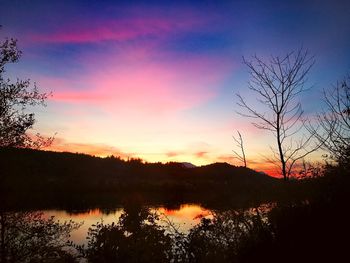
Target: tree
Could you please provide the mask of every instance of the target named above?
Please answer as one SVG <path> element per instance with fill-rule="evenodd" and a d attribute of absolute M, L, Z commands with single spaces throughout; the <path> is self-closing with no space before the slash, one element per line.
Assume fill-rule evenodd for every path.
<path fill-rule="evenodd" d="M 340 164 L 348 163 L 350 158 L 350 75 L 341 81 L 336 83 L 331 90 L 324 91 L 324 100 L 326 105 L 326 109 L 322 113 L 317 115 L 318 129 L 315 129 L 313 125 L 309 125 L 309 129 L 314 132 L 317 139 L 322 144 L 322 148 L 330 153 L 330 158 Z"/>
<path fill-rule="evenodd" d="M 212 218 L 202 218 L 199 224 L 191 228 L 187 237 L 188 241 L 187 250 L 187 254 L 190 262 L 254 262 L 261 261 L 266 249 L 270 248 L 273 241 L 272 231 L 267 220 L 267 207 L 262 207 L 262 209 L 257 208 L 253 209 L 242 209 L 222 211 L 213 213 Z"/>
<path fill-rule="evenodd" d="M 45 218 L 42 213 L 36 212 L 5 212 L 0 210 L 0 263 L 13 262 L 76 262 L 74 255 L 74 249 L 72 249 L 69 239 L 71 232 L 79 228 L 82 225 L 71 221 L 62 223 L 55 221 L 53 217 Z"/>
<path fill-rule="evenodd" d="M 239 100 L 238 105 L 244 109 L 247 113 L 238 113 L 243 116 L 255 119 L 257 120 L 252 124 L 259 129 L 268 130 L 274 134 L 276 141 L 276 148 L 271 148 L 273 152 L 273 157 L 268 159 L 280 168 L 284 180 L 288 180 L 293 173 L 293 168 L 297 162 L 318 148 L 318 145 L 312 145 L 313 134 L 301 134 L 305 128 L 306 120 L 303 116 L 303 111 L 298 96 L 308 88 L 304 87 L 307 80 L 307 76 L 314 63 L 314 59 L 308 55 L 308 52 L 301 49 L 296 52 L 291 52 L 281 58 L 277 56 L 273 56 L 266 62 L 257 56 L 253 56 L 252 61 L 248 61 L 243 57 L 244 64 L 248 67 L 251 79 L 248 84 L 248 88 L 257 95 L 257 100 L 258 104 L 252 106 L 239 94 L 237 94 Z"/>
<path fill-rule="evenodd" d="M 11 80 L 5 78 L 5 66 L 9 63 L 17 63 L 22 53 L 17 47 L 17 40 L 10 38 L 0 43 L 0 147 L 13 147 L 40 148 L 46 146 L 52 142 L 53 138 L 46 139 L 39 134 L 33 135 L 28 134 L 28 131 L 33 128 L 35 121 L 35 114 L 27 112 L 27 107 L 40 105 L 45 106 L 45 101 L 50 94 L 44 93 L 40 93 L 35 83 L 32 88 L 29 79 L 25 80 L 18 80 L 15 82 L 11 82 Z"/>
<path fill-rule="evenodd" d="M 172 250 L 172 240 L 170 234 L 166 232 L 164 227 L 158 224 L 159 220 L 159 216 L 149 210 L 149 208 L 143 207 L 139 204 L 128 204 L 125 208 L 124 212 L 116 223 L 106 224 L 100 222 L 88 229 L 88 242 L 87 247 L 78 247 L 84 257 L 90 262 L 171 262 Z"/>
<path fill-rule="evenodd" d="M 241 152 L 241 153 L 236 152 L 238 151 L 233 150 L 233 152 L 235 156 L 234 158 L 238 159 L 240 161 L 244 164 L 244 167 L 247 167 L 247 165 L 245 153 L 243 141 L 243 139 L 240 132 L 238 131 L 237 130 L 238 136 L 238 137 L 233 136 L 233 138 L 236 144 L 236 146 L 240 148 Z"/>

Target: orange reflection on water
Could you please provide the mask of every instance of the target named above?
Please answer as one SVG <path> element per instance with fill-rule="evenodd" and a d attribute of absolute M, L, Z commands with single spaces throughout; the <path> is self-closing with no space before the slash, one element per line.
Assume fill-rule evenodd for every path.
<path fill-rule="evenodd" d="M 179 209 L 158 208 L 157 211 L 168 220 L 169 220 L 177 226 L 178 226 L 180 231 L 184 232 L 188 232 L 192 227 L 198 224 L 203 217 L 212 217 L 211 213 L 209 210 L 205 209 L 198 205 L 192 204 L 184 204 L 186 205 L 181 205 Z"/>
<path fill-rule="evenodd" d="M 81 227 L 71 233 L 71 240 L 77 244 L 87 244 L 86 236 L 87 238 L 88 229 L 93 225 L 99 222 L 103 221 L 104 224 L 110 224 L 113 222 L 117 222 L 123 212 L 122 207 L 112 212 L 106 213 L 100 209 L 94 209 L 84 212 L 71 213 L 61 210 L 54 210 L 44 211 L 44 217 L 48 218 L 54 215 L 55 219 L 61 222 L 72 220 L 78 223 L 83 223 Z M 176 225 L 180 231 L 187 232 L 195 225 L 199 223 L 202 217 L 211 217 L 210 211 L 199 206 L 200 205 L 189 204 L 181 205 L 179 209 L 167 209 L 163 207 L 151 209 L 159 214 L 164 224 L 169 221 Z"/>
<path fill-rule="evenodd" d="M 158 212 L 167 216 L 174 218 L 185 218 L 194 220 L 203 217 L 210 215 L 210 214 L 209 210 L 207 210 L 197 205 L 191 204 L 180 205 L 180 209 L 173 209 L 161 208 L 157 209 Z"/>
<path fill-rule="evenodd" d="M 56 210 L 44 211 L 44 216 L 49 217 L 54 216 L 55 220 L 59 220 L 61 222 L 72 220 L 77 223 L 83 223 L 80 228 L 76 230 L 71 232 L 71 237 L 70 239 L 74 242 L 78 244 L 87 244 L 86 236 L 87 238 L 88 229 L 93 225 L 102 220 L 105 224 L 110 224 L 113 222 L 119 221 L 118 220 L 123 211 L 120 207 L 113 213 L 105 214 L 99 209 L 93 209 L 85 212 L 71 213 L 61 210 Z"/>

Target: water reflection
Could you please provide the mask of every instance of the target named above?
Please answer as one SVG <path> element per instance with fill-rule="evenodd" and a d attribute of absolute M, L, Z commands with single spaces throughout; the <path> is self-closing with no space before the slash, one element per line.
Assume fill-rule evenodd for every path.
<path fill-rule="evenodd" d="M 126 205 L 118 220 L 111 223 L 99 222 L 88 229 L 88 241 L 86 246 L 78 248 L 81 254 L 90 262 L 141 262 L 177 262 L 236 262 L 243 255 L 258 243 L 271 244 L 272 235 L 268 224 L 264 223 L 265 209 L 249 209 L 231 210 L 223 212 L 210 212 L 197 206 L 184 206 L 177 211 L 168 211 L 163 208 L 153 209 L 137 204 Z M 199 220 L 198 224 L 194 226 L 187 226 L 187 231 L 182 231 L 171 217 L 175 218 L 182 218 L 184 223 Z"/>
<path fill-rule="evenodd" d="M 136 203 L 125 204 L 123 209 L 119 208 L 107 211 L 97 209 L 86 211 L 72 211 L 68 212 L 55 210 L 42 212 L 14 213 L 9 212 L 0 214 L 1 231 L 7 234 L 6 238 L 0 240 L 0 262 L 38 262 L 43 258 L 46 263 L 50 259 L 60 260 L 64 258 L 64 262 L 106 262 L 141 262 L 171 262 L 214 262 L 217 258 L 221 262 L 231 262 L 250 251 L 246 249 L 258 243 L 271 244 L 271 232 L 269 226 L 264 219 L 268 209 L 263 208 L 222 211 L 210 211 L 199 206 L 189 204 L 181 206 L 177 209 L 152 208 Z M 25 260 L 23 255 L 21 259 L 14 258 L 23 251 L 22 243 L 26 244 L 29 257 Z M 70 221 L 84 222 L 80 225 Z M 16 240 L 11 243 L 7 240 Z"/>
<path fill-rule="evenodd" d="M 90 227 L 98 222 L 102 222 L 105 224 L 111 224 L 118 221 L 124 210 L 123 208 L 117 208 L 114 210 L 103 210 L 98 208 L 85 211 L 72 211 L 68 212 L 63 210 L 53 210 L 41 211 L 46 219 L 52 217 L 62 222 L 72 220 L 75 222 L 83 222 L 81 227 L 71 232 L 71 240 L 78 245 L 87 244 L 87 234 Z M 210 218 L 212 215 L 211 211 L 195 204 L 184 204 L 175 209 L 171 209 L 163 207 L 154 208 L 150 208 L 150 212 L 156 212 L 160 217 L 160 224 L 165 225 L 168 220 L 175 224 L 182 233 L 188 233 L 191 228 L 199 223 L 200 223 L 201 218 L 205 217 Z"/>

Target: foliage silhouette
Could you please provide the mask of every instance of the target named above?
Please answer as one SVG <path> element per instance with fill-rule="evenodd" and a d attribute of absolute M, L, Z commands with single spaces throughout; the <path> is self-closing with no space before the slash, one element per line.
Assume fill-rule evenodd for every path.
<path fill-rule="evenodd" d="M 18 48 L 16 40 L 11 38 L 0 42 L 0 147 L 10 147 L 41 148 L 47 146 L 52 142 L 53 138 L 45 138 L 39 134 L 33 135 L 28 134 L 28 131 L 33 128 L 35 121 L 35 114 L 27 112 L 28 107 L 40 105 L 45 105 L 44 101 L 48 98 L 49 94 L 44 93 L 40 93 L 35 83 L 32 88 L 31 85 L 30 80 L 18 80 L 13 82 L 5 77 L 5 66 L 9 63 L 17 63 L 22 53 Z"/>
<path fill-rule="evenodd" d="M 76 229 L 81 225 L 71 221 L 62 223 L 55 221 L 53 217 L 45 219 L 41 213 L 35 212 L 8 212 L 0 211 L 0 263 L 12 262 L 10 263 L 19 262 L 23 263 L 28 262 L 75 262 L 75 256 L 69 252 L 69 239 L 71 231 Z"/>
<path fill-rule="evenodd" d="M 231 210 L 223 212 L 215 213 L 213 219 L 203 218 L 200 224 L 192 228 L 188 236 L 188 254 L 190 257 L 190 262 L 240 262 L 239 260 L 241 255 L 250 242 L 258 236 L 259 239 L 263 232 L 268 239 L 272 239 L 271 233 L 269 231 L 268 226 L 263 220 L 263 216 L 257 207 L 256 210 Z"/>
<path fill-rule="evenodd" d="M 161 226 L 157 224 L 159 218 L 157 214 L 153 213 L 148 209 L 137 204 L 129 204 L 124 207 L 124 212 L 117 223 L 106 224 L 99 222 L 89 229 L 88 236 L 89 241 L 87 247 L 80 247 L 79 249 L 89 262 L 169 262 L 171 256 L 172 240 L 169 234 L 165 233 L 165 229 Z"/>

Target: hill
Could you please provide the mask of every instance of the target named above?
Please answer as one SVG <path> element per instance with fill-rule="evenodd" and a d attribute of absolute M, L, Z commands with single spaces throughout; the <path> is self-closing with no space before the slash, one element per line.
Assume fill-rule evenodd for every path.
<path fill-rule="evenodd" d="M 244 167 L 238 167 L 225 163 L 217 163 L 199 167 L 188 168 L 181 163 L 144 163 L 139 159 L 131 159 L 126 161 L 114 156 L 103 158 L 80 154 L 64 152 L 64 153 L 28 149 L 0 148 L 0 164 L 2 169 L 0 177 L 0 190 L 9 205 L 13 205 L 11 200 L 34 198 L 43 199 L 49 204 L 66 203 L 70 200 L 93 205 L 104 197 L 114 196 L 117 203 L 136 195 L 143 201 L 152 203 L 172 203 L 176 204 L 180 202 L 231 203 L 242 203 L 261 202 L 269 198 L 270 191 L 279 184 L 279 180 Z"/>

